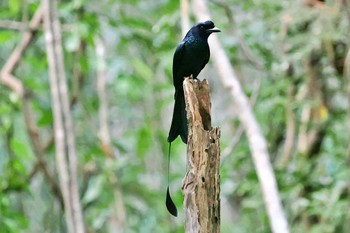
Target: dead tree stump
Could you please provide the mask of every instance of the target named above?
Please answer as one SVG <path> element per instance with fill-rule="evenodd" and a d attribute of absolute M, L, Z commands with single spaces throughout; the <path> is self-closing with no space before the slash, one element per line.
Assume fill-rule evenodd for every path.
<path fill-rule="evenodd" d="M 186 78 L 183 84 L 185 97 L 189 134 L 188 139 L 187 162 L 187 172 L 183 182 L 183 186 L 186 229 L 185 233 L 220 233 L 220 177 L 219 173 L 220 159 L 220 132 L 219 128 L 212 128 L 210 111 L 211 107 L 209 84 L 206 80 L 201 81 Z"/>

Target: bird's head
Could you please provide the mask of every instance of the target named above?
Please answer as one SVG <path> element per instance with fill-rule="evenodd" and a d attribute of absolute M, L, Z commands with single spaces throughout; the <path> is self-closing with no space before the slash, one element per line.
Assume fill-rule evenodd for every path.
<path fill-rule="evenodd" d="M 208 20 L 209 21 L 201 22 L 193 26 L 190 31 L 192 31 L 193 34 L 199 35 L 207 38 L 211 33 L 220 32 L 220 30 L 216 27 L 212 21 Z"/>

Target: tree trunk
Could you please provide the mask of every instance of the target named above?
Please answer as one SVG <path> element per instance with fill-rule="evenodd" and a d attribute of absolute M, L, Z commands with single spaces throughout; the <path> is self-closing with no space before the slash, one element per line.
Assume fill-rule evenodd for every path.
<path fill-rule="evenodd" d="M 220 132 L 219 128 L 211 128 L 211 121 L 210 108 L 211 106 L 208 83 L 206 80 L 200 81 L 187 78 L 184 82 L 184 90 L 186 105 L 189 133 L 188 140 L 187 163 L 187 173 L 184 179 L 183 187 L 186 228 L 186 233 L 216 233 L 220 232 L 220 177 L 219 173 L 220 157 L 220 143 L 219 145 Z"/>

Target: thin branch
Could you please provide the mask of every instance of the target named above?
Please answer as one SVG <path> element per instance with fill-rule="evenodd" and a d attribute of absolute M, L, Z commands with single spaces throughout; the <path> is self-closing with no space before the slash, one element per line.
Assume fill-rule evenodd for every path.
<path fill-rule="evenodd" d="M 221 158 L 221 165 L 231 153 L 238 142 L 239 142 L 242 135 L 244 131 L 244 125 L 243 127 L 242 123 L 236 131 L 235 134 L 232 139 L 228 146 L 226 147 L 222 153 Z M 252 107 L 253 108 L 256 102 L 259 92 L 261 84 L 261 79 L 257 79 L 254 87 L 253 94 L 249 102 Z"/>
<path fill-rule="evenodd" d="M 189 0 L 182 0 L 180 1 L 181 9 L 181 21 L 182 25 L 181 26 L 182 32 L 182 36 L 184 37 L 189 29 L 190 28 L 189 5 Z"/>
<path fill-rule="evenodd" d="M 111 138 L 108 123 L 109 122 L 108 115 L 108 105 L 106 85 L 107 79 L 106 56 L 106 50 L 104 42 L 101 38 L 97 37 L 96 36 L 95 40 L 97 60 L 97 91 L 99 99 L 99 129 L 98 134 L 103 152 L 108 158 L 116 159 L 115 153 L 111 144 Z M 118 184 L 118 179 L 117 175 L 113 173 L 109 176 L 109 180 L 111 185 L 114 189 L 114 199 L 111 217 L 109 223 L 113 230 L 114 228 L 116 233 L 120 233 L 125 232 L 126 226 L 126 213 L 123 201 L 123 195 Z"/>
<path fill-rule="evenodd" d="M 30 102 L 29 97 L 25 95 L 22 100 L 23 112 L 24 120 L 29 138 L 31 142 L 34 152 L 38 160 L 37 163 L 38 167 L 43 173 L 45 179 L 52 191 L 53 195 L 57 197 L 63 207 L 63 200 L 61 192 L 57 183 L 50 171 L 52 169 L 48 169 L 48 166 L 44 158 L 44 148 L 39 136 L 39 130 L 35 122 L 32 109 L 30 107 Z M 32 177 L 30 175 L 29 179 Z"/>
<path fill-rule="evenodd" d="M 32 168 L 32 169 L 27 178 L 27 179 L 28 184 L 37 173 L 38 172 L 40 167 L 39 162 L 40 161 L 37 161 Z"/>
<path fill-rule="evenodd" d="M 0 20 L 0 29 L 14 30 L 19 31 L 26 31 L 30 30 L 30 28 L 28 24 L 26 23 L 14 21 L 6 20 Z"/>
<path fill-rule="evenodd" d="M 289 89 L 288 94 L 288 99 L 289 99 L 288 103 L 286 107 L 286 119 L 287 123 L 285 137 L 285 142 L 283 148 L 282 157 L 281 155 L 280 165 L 281 167 L 285 167 L 288 163 L 292 154 L 295 142 L 296 126 L 295 118 L 293 110 L 293 105 L 289 103 L 293 102 L 293 98 L 295 90 L 295 86 L 294 85 Z"/>
<path fill-rule="evenodd" d="M 81 63 L 81 59 L 85 58 L 87 54 L 87 45 L 85 41 L 81 40 L 79 42 L 79 46 L 78 50 L 74 53 L 73 60 L 74 63 L 72 77 L 72 91 L 70 103 L 70 105 L 72 108 L 77 101 L 78 101 L 80 93 L 85 81 L 85 75 L 83 71 Z"/>
<path fill-rule="evenodd" d="M 0 73 L 0 82 L 4 83 L 6 85 L 11 89 L 20 97 L 22 97 L 24 94 L 24 90 L 22 82 L 16 78 L 16 77 L 11 74 L 7 73 Z"/>
<path fill-rule="evenodd" d="M 109 176 L 109 181 L 111 185 L 113 188 L 114 194 L 114 198 L 113 202 L 112 211 L 109 221 L 110 229 L 113 229 L 113 232 L 118 233 L 123 233 L 128 228 L 126 227 L 127 221 L 127 217 L 125 207 L 123 201 L 124 200 L 122 192 L 118 184 L 118 179 L 116 175 L 117 174 L 113 174 Z"/>
<path fill-rule="evenodd" d="M 107 75 L 106 68 L 105 55 L 106 51 L 105 50 L 105 46 L 101 38 L 95 38 L 96 45 L 97 65 L 97 91 L 99 99 L 99 129 L 98 134 L 101 144 L 102 149 L 108 157 L 113 157 L 113 152 L 111 144 L 110 134 L 108 124 L 108 108 L 106 88 Z"/>
<path fill-rule="evenodd" d="M 72 123 L 69 106 L 67 82 L 65 74 L 62 44 L 61 39 L 61 31 L 59 19 L 57 13 L 57 1 L 43 0 L 44 8 L 44 24 L 46 47 L 48 58 L 50 80 L 52 100 L 54 123 L 57 166 L 60 180 L 60 185 L 63 196 L 66 218 L 67 229 L 69 233 L 84 233 L 84 225 L 78 190 L 77 171 L 77 157 L 75 148 L 74 129 Z"/>
<path fill-rule="evenodd" d="M 16 67 L 21 59 L 22 56 L 24 52 L 29 45 L 35 35 L 36 29 L 40 27 L 42 20 L 43 15 L 43 11 L 41 6 L 40 5 L 29 24 L 29 27 L 30 31 L 26 32 L 22 38 L 22 40 L 11 55 L 9 59 L 7 61 L 2 70 L 5 73 L 10 74 Z"/>
<path fill-rule="evenodd" d="M 40 23 L 40 27 L 34 28 L 30 27 L 30 24 L 23 22 L 7 20 L 0 20 L 0 29 L 7 30 L 19 31 L 24 32 L 34 32 L 43 31 L 43 30 Z M 76 30 L 76 26 L 73 24 L 63 24 L 62 27 L 62 31 L 67 32 L 73 32 Z"/>
<path fill-rule="evenodd" d="M 267 143 L 261 132 L 260 127 L 249 104 L 248 99 L 244 93 L 236 75 L 224 50 L 217 37 L 214 35 L 211 39 L 211 46 L 212 56 L 220 78 L 223 84 L 231 94 L 236 106 L 238 116 L 245 128 L 250 148 L 257 173 L 261 187 L 266 208 L 272 230 L 275 233 L 285 233 L 289 232 L 287 221 L 285 217 L 278 192 L 275 176 L 269 159 L 269 155 L 267 149 Z M 197 9 L 194 12 L 199 21 L 206 20 L 211 18 L 208 9 L 207 4 L 205 0 L 194 0 L 194 5 L 193 9 Z"/>
<path fill-rule="evenodd" d="M 304 62 L 306 73 L 307 80 L 306 93 L 305 98 L 310 101 L 303 106 L 301 118 L 301 124 L 299 129 L 298 142 L 298 151 L 302 153 L 308 154 L 312 152 L 312 148 L 320 142 L 324 137 L 323 133 L 326 121 L 322 117 L 320 113 L 322 109 L 326 109 L 325 101 L 318 78 L 319 76 L 315 69 L 317 65 L 317 61 L 313 61 L 312 57 L 308 57 Z M 309 128 L 311 124 L 313 127 Z"/>
<path fill-rule="evenodd" d="M 242 135 L 243 135 L 244 131 L 244 126 L 242 125 L 241 124 L 237 130 L 235 130 L 235 133 L 228 146 L 223 150 L 222 155 L 221 164 L 225 163 L 224 162 L 232 152 L 237 144 L 240 140 Z"/>
<path fill-rule="evenodd" d="M 32 41 L 36 33 L 35 32 L 38 27 L 40 27 L 42 19 L 43 13 L 41 5 L 35 13 L 29 25 L 30 31 L 26 32 L 23 36 L 21 41 L 12 53 L 0 72 L 0 82 L 2 82 L 16 92 L 17 95 L 21 97 L 24 95 L 24 89 L 22 83 L 15 77 L 12 74 L 22 58 L 25 51 L 28 47 Z"/>

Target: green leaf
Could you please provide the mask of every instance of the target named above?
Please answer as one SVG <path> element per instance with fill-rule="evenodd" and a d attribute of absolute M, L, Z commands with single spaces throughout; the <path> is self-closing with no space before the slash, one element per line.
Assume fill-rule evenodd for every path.
<path fill-rule="evenodd" d="M 25 157 L 29 154 L 30 150 L 27 145 L 18 139 L 13 137 L 10 143 L 10 147 L 14 154 L 20 156 L 21 158 Z"/>
<path fill-rule="evenodd" d="M 14 36 L 13 32 L 7 31 L 1 31 L 0 34 L 0 42 L 1 44 L 6 42 L 12 40 Z"/>
<path fill-rule="evenodd" d="M 137 146 L 137 154 L 142 156 L 146 154 L 146 153 L 150 148 L 152 144 L 152 135 L 151 128 L 149 127 L 144 126 L 144 127 L 140 129 L 138 133 Z"/>
<path fill-rule="evenodd" d="M 15 13 L 19 12 L 20 4 L 20 0 L 9 0 L 9 2 L 8 3 L 10 12 L 14 14 Z"/>
<path fill-rule="evenodd" d="M 138 75 L 139 73 L 140 77 L 146 80 L 150 80 L 153 74 L 153 72 L 151 68 L 143 61 L 139 59 L 134 59 L 133 62 L 134 67 Z"/>
<path fill-rule="evenodd" d="M 103 177 L 102 176 L 99 176 L 92 178 L 89 182 L 88 188 L 82 200 L 82 201 L 85 205 L 92 202 L 97 199 L 100 194 L 102 190 L 103 181 Z"/>

